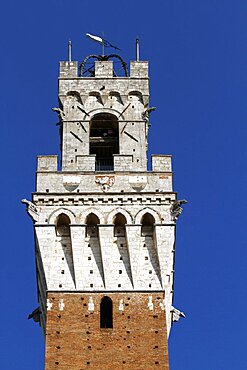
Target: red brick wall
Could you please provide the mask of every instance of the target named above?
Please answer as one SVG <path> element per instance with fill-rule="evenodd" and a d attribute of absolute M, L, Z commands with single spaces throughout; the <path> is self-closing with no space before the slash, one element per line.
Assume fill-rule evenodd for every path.
<path fill-rule="evenodd" d="M 52 304 L 51 310 L 47 311 L 46 342 L 46 370 L 60 369 L 71 370 L 91 369 L 96 370 L 107 370 L 126 369 L 130 370 L 141 369 L 150 370 L 158 368 L 165 370 L 169 370 L 165 312 L 160 308 L 159 304 L 163 298 L 163 293 L 111 293 L 107 294 L 97 293 L 49 293 L 47 297 Z M 100 300 L 106 295 L 113 300 L 113 329 L 100 329 Z M 88 311 L 89 296 L 93 298 L 94 306 L 94 311 Z M 152 294 L 153 310 L 148 309 L 148 298 Z M 124 299 L 124 311 L 119 311 L 119 300 Z M 62 298 L 65 305 L 63 310 L 59 311 L 59 302 Z"/>

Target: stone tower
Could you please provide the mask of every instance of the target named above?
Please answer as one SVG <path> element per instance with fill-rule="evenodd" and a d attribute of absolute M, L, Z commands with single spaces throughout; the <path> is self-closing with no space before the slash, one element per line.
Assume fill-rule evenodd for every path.
<path fill-rule="evenodd" d="M 46 343 L 45 369 L 81 370 L 90 368 L 95 370 L 120 369 L 169 369 L 167 340 L 172 321 L 177 319 L 181 313 L 172 307 L 174 274 L 175 234 L 176 220 L 182 209 L 172 187 L 171 155 L 152 155 L 152 171 L 147 171 L 147 147 L 149 124 L 149 86 L 148 61 L 131 61 L 129 75 L 126 64 L 118 55 L 108 56 L 88 56 L 81 65 L 78 74 L 78 62 L 60 62 L 59 87 L 59 108 L 53 108 L 58 112 L 61 142 L 61 170 L 56 155 L 38 156 L 36 189 L 31 202 L 23 200 L 34 223 L 38 294 L 40 307 L 38 313 Z M 124 72 L 121 77 L 116 76 L 114 64 L 117 59 Z M 87 62 L 93 58 L 97 60 L 87 69 Z"/>

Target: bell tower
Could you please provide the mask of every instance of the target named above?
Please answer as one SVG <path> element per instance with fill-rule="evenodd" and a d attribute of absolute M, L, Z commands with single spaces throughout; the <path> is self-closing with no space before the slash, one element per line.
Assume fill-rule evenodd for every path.
<path fill-rule="evenodd" d="M 119 55 L 101 56 L 92 55 L 86 58 L 79 67 L 76 61 L 60 62 L 59 87 L 59 107 L 52 110 L 58 112 L 61 144 L 61 170 L 56 155 L 38 157 L 36 190 L 31 201 L 23 200 L 34 223 L 40 322 L 45 337 L 46 347 L 45 370 L 62 369 L 78 370 L 87 369 L 169 369 L 167 340 L 172 322 L 183 314 L 172 307 L 173 295 L 175 240 L 176 220 L 182 211 L 181 204 L 187 201 L 177 201 L 172 186 L 171 155 L 152 155 L 152 171 L 147 171 L 147 149 L 150 112 L 155 108 L 149 108 L 149 86 L 148 61 L 130 61 L 130 74 L 125 63 Z M 117 77 L 115 66 L 117 60 L 124 72 Z"/>

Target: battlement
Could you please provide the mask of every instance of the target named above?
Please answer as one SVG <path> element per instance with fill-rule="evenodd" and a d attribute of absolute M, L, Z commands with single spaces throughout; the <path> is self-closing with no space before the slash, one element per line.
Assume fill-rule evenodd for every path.
<path fill-rule="evenodd" d="M 37 171 L 53 172 L 58 170 L 58 156 L 56 155 L 48 155 L 44 156 L 38 156 L 37 159 Z"/>
<path fill-rule="evenodd" d="M 102 168 L 96 168 L 97 164 L 96 155 L 92 154 L 90 155 L 77 155 L 75 163 L 73 170 L 70 168 L 69 172 L 92 172 L 96 171 L 98 173 L 102 172 L 106 173 L 123 172 L 129 173 L 132 172 L 136 173 L 136 169 L 133 163 L 133 155 L 121 155 L 115 154 L 113 155 L 114 159 L 113 166 L 111 170 L 104 169 L 104 167 L 107 167 L 107 163 L 102 162 Z M 152 155 L 152 164 L 151 171 L 160 173 L 165 172 L 172 172 L 172 155 Z M 37 172 L 58 172 L 58 155 L 49 155 L 47 156 L 37 156 Z M 62 172 L 66 172 L 66 170 Z"/>
<path fill-rule="evenodd" d="M 108 60 L 106 61 L 95 61 L 94 63 L 95 75 L 90 77 L 86 76 L 84 77 L 80 76 L 78 69 L 78 61 L 60 61 L 59 79 L 67 78 L 65 79 L 82 78 L 93 78 L 91 77 L 100 78 L 110 78 L 117 77 L 114 74 L 114 65 L 113 61 Z M 122 78 L 139 78 L 141 79 L 149 77 L 148 69 L 150 64 L 146 61 L 130 61 L 130 73 L 129 77 L 126 76 Z"/>

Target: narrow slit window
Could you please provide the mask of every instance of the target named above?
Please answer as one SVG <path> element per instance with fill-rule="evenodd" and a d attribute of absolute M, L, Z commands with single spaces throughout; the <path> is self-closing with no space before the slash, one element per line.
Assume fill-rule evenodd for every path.
<path fill-rule="evenodd" d="M 106 296 L 102 298 L 100 306 L 100 328 L 113 328 L 113 306 L 111 298 L 110 298 L 107 296 Z"/>

